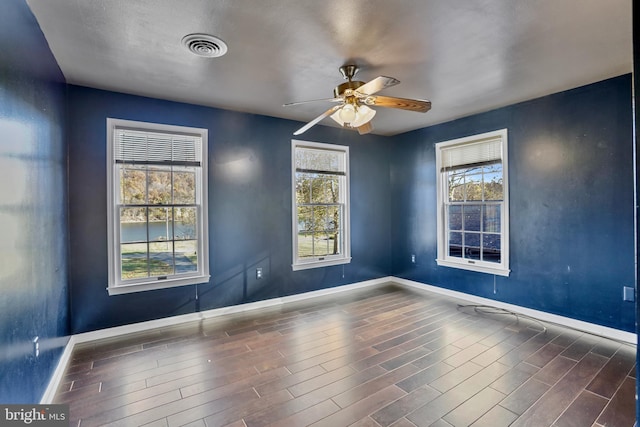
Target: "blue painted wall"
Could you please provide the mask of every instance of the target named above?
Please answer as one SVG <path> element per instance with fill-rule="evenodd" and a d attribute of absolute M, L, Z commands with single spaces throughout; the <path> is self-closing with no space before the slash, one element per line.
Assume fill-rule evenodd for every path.
<path fill-rule="evenodd" d="M 71 327 L 73 333 L 314 290 L 389 275 L 393 275 L 619 329 L 635 332 L 634 304 L 622 301 L 622 287 L 634 285 L 632 122 L 630 75 L 610 80 L 390 138 L 358 135 L 320 126 L 305 134 L 305 139 L 343 144 L 351 146 L 352 192 L 353 261 L 350 265 L 297 272 L 290 271 L 290 137 L 299 124 L 289 121 L 72 86 L 69 87 L 69 171 L 71 256 L 70 267 Z M 105 150 L 106 117 L 209 128 L 211 284 L 198 286 L 199 302 L 194 286 L 111 297 L 106 294 L 106 163 Z M 509 132 L 511 219 L 511 276 L 506 278 L 436 266 L 435 142 L 507 127 Z M 264 267 L 266 278 L 255 280 L 255 267 Z M 410 253 L 417 254 L 417 265 L 410 264 Z"/>
<path fill-rule="evenodd" d="M 626 75 L 587 86 L 401 135 L 395 140 L 391 165 L 393 274 L 404 278 L 619 329 L 635 333 L 635 308 L 633 303 L 622 301 L 622 286 L 634 286 L 634 190 L 631 76 Z M 436 176 L 434 143 L 493 130 L 508 128 L 511 247 L 511 274 L 508 278 L 436 266 Z M 410 263 L 410 253 L 417 254 L 416 266 Z"/>
<path fill-rule="evenodd" d="M 68 339 L 67 267 L 66 164 L 64 85 L 62 75 L 30 10 L 22 0 L 0 1 L 0 136 L 0 403 L 24 403 L 39 402 Z M 31 339 L 39 335 L 41 355 L 34 358 Z"/>
<path fill-rule="evenodd" d="M 393 147 L 386 138 L 370 135 L 363 137 L 353 132 L 318 126 L 303 135 L 305 140 L 350 145 L 352 239 L 352 262 L 348 265 L 293 272 L 291 268 L 291 133 L 301 125 L 296 122 L 73 86 L 68 87 L 70 269 L 71 331 L 75 333 L 299 293 L 386 276 L 390 271 L 390 218 L 389 155 Z M 209 132 L 209 214 L 211 282 L 198 287 L 199 300 L 195 302 L 196 288 L 191 286 L 116 296 L 107 295 L 106 117 L 206 128 Z M 255 267 L 263 267 L 265 278 L 255 280 Z"/>

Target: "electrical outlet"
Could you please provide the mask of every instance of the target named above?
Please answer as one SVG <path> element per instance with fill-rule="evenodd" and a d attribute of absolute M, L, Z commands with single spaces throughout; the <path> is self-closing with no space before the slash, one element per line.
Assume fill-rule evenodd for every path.
<path fill-rule="evenodd" d="M 259 266 L 256 270 L 256 279 L 262 279 L 263 277 L 263 269 L 260 267 Z"/>
<path fill-rule="evenodd" d="M 415 254 L 411 254 L 411 263 L 414 263 L 415 265 L 416 261 L 416 256 Z"/>
<path fill-rule="evenodd" d="M 623 301 L 635 302 L 635 292 L 633 287 L 629 287 L 625 286 L 624 288 L 623 286 Z"/>
<path fill-rule="evenodd" d="M 35 337 L 34 337 L 32 341 L 33 345 L 33 353 L 36 358 L 39 356 L 40 349 L 39 348 L 39 337 L 37 336 Z"/>

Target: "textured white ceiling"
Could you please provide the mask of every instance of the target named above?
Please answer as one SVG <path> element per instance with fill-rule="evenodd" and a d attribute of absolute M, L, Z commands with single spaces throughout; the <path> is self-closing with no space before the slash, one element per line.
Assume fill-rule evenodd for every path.
<path fill-rule="evenodd" d="M 632 0 L 186 0 L 27 0 L 68 83 L 302 121 L 309 121 L 331 106 L 317 102 L 284 109 L 282 103 L 330 97 L 335 86 L 343 82 L 338 67 L 353 62 L 360 66 L 359 80 L 367 81 L 379 75 L 393 76 L 403 83 L 383 91 L 383 95 L 431 100 L 433 107 L 427 114 L 380 108 L 373 122 L 376 134 L 391 135 L 439 123 L 627 73 L 632 71 Z M 194 56 L 181 45 L 181 39 L 189 33 L 209 33 L 222 39 L 230 46 L 226 57 L 207 59 Z M 331 125 L 332 119 L 321 123 Z"/>

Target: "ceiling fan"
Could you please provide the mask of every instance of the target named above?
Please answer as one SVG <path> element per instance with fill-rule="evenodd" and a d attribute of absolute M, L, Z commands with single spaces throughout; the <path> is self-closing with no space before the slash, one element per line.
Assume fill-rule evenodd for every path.
<path fill-rule="evenodd" d="M 380 76 L 366 83 L 352 80 L 359 69 L 356 65 L 344 65 L 338 69 L 347 81 L 334 88 L 334 98 L 329 98 L 283 104 L 285 107 L 313 102 L 329 102 L 338 103 L 296 131 L 293 135 L 299 135 L 329 116 L 343 127 L 356 130 L 361 134 L 370 133 L 373 129 L 371 122 L 377 111 L 369 107 L 380 107 L 395 108 L 425 113 L 431 109 L 431 101 L 382 96 L 375 94 L 385 88 L 397 85 L 401 82 L 393 77 Z"/>

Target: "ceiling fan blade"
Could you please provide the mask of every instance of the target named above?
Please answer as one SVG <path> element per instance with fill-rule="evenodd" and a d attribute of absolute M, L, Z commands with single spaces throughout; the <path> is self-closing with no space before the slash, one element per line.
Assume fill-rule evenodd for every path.
<path fill-rule="evenodd" d="M 344 99 L 337 97 L 339 98 L 327 98 L 311 100 L 304 101 L 294 102 L 283 104 L 284 107 L 292 106 L 302 104 L 317 102 L 339 102 L 343 100 Z"/>
<path fill-rule="evenodd" d="M 400 81 L 392 77 L 383 76 L 379 76 L 372 80 L 357 88 L 355 92 L 365 95 L 372 95 L 388 87 L 394 86 L 400 83 Z"/>
<path fill-rule="evenodd" d="M 366 99 L 365 104 L 382 107 L 395 108 L 419 112 L 425 113 L 431 109 L 431 102 L 426 100 L 419 100 L 382 96 L 372 96 Z"/>
<path fill-rule="evenodd" d="M 314 119 L 309 122 L 305 125 L 296 131 L 295 131 L 293 135 L 299 135 L 303 133 L 312 127 L 326 117 L 327 117 L 342 106 L 343 105 L 339 105 L 331 108 L 326 111 Z"/>
<path fill-rule="evenodd" d="M 371 122 L 368 122 L 363 125 L 357 128 L 358 131 L 360 135 L 363 135 L 369 133 L 373 130 L 373 126 Z"/>

